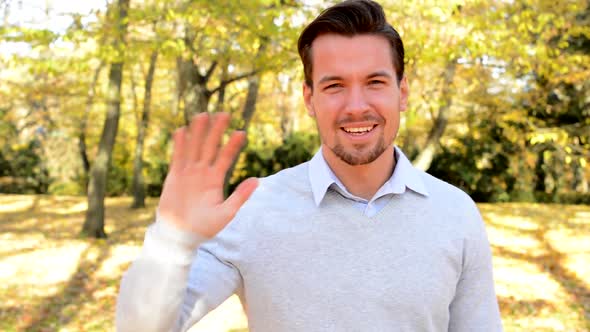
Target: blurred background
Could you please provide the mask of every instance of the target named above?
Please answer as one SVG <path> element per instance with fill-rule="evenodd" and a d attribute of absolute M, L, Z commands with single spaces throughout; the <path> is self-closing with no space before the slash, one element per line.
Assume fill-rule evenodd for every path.
<path fill-rule="evenodd" d="M 315 0 L 114 0 L 110 1 L 0 0 L 0 194 L 0 296 L 7 299 L 0 307 L 1 331 L 111 330 L 118 279 L 138 251 L 146 224 L 150 224 L 168 167 L 172 132 L 198 112 L 231 112 L 233 129 L 247 130 L 249 142 L 225 182 L 228 193 L 244 178 L 265 176 L 308 160 L 319 147 L 318 134 L 302 103 L 302 69 L 295 45 L 301 29 L 331 2 Z M 393 26 L 401 33 L 406 49 L 406 73 L 410 83 L 410 100 L 396 142 L 418 167 L 465 190 L 478 203 L 487 223 L 494 252 L 499 298 L 507 330 L 590 331 L 590 136 L 590 0 L 422 1 L 381 1 Z M 244 329 L 246 322 L 236 304 L 218 314 L 221 322 L 238 322 L 205 330 Z"/>

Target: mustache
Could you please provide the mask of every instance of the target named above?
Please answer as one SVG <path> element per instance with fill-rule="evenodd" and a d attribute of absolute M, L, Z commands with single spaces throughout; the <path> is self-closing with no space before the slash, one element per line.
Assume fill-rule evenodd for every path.
<path fill-rule="evenodd" d="M 336 124 L 341 127 L 346 125 L 350 123 L 363 122 L 374 122 L 378 124 L 384 124 L 384 118 L 378 115 L 368 114 L 364 114 L 366 115 L 354 116 L 348 115 L 341 118 L 337 120 Z"/>

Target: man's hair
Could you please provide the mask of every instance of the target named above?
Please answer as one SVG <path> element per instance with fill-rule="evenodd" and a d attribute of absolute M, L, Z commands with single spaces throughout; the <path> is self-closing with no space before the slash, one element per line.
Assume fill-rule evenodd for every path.
<path fill-rule="evenodd" d="M 402 40 L 398 33 L 386 20 L 385 14 L 380 4 L 370 0 L 347 0 L 325 10 L 306 27 L 302 32 L 298 41 L 298 50 L 304 69 L 305 82 L 309 87 L 313 87 L 312 78 L 312 43 L 319 35 L 330 33 L 352 37 L 357 35 L 368 34 L 382 36 L 389 41 L 391 48 L 393 66 L 396 72 L 398 83 L 402 79 L 404 71 L 404 49 Z"/>

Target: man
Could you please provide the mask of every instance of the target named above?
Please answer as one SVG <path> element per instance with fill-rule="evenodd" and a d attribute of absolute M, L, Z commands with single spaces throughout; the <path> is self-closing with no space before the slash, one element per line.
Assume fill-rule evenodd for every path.
<path fill-rule="evenodd" d="M 404 49 L 398 33 L 387 23 L 381 6 L 371 0 L 344 1 L 326 10 L 303 31 L 298 45 L 305 72 L 303 95 L 308 112 L 316 121 L 322 144 L 321 148 L 311 161 L 260 180 L 248 179 L 224 202 L 222 192 L 224 175 L 244 140 L 244 133 L 233 133 L 226 145 L 218 148 L 229 121 L 228 114 L 198 114 L 188 127 L 174 133 L 174 150 L 171 167 L 161 197 L 155 224 L 149 227 L 142 251 L 123 278 L 117 306 L 117 328 L 121 331 L 185 331 L 235 292 L 239 295 L 246 310 L 250 331 L 502 331 L 501 323 L 493 284 L 491 254 L 483 222 L 474 202 L 461 191 L 414 168 L 400 150 L 392 145 L 399 127 L 400 113 L 407 108 L 408 84 L 404 72 Z"/>

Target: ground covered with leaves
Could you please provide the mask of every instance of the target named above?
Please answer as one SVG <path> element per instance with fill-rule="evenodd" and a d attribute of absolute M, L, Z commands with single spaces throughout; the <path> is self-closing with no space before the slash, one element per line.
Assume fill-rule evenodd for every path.
<path fill-rule="evenodd" d="M 112 331 L 117 290 L 122 273 L 139 251 L 146 226 L 153 221 L 155 200 L 149 200 L 147 209 L 130 210 L 130 198 L 107 198 L 106 227 L 109 238 L 105 240 L 91 240 L 78 238 L 86 207 L 85 197 L 0 195 L 0 300 L 0 331 Z M 590 331 L 590 206 L 523 204 L 480 204 L 494 253 L 496 288 L 506 331 Z M 233 296 L 190 331 L 246 331 L 247 324 L 238 300 Z"/>

